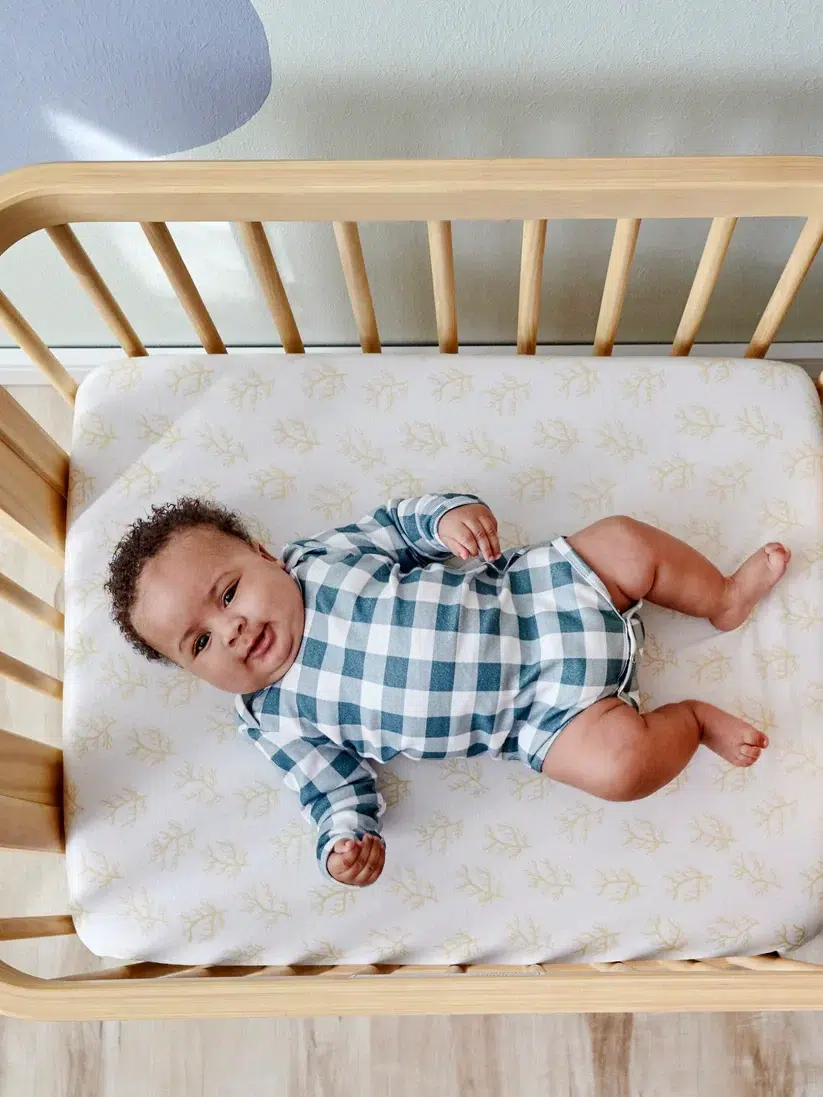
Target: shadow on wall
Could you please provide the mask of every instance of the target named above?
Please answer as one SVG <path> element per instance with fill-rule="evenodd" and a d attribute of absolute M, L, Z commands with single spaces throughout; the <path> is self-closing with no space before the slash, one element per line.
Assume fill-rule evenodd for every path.
<path fill-rule="evenodd" d="M 823 99 L 820 74 L 799 75 L 783 83 L 716 73 L 693 81 L 652 78 L 641 84 L 621 81 L 555 86 L 542 73 L 522 71 L 510 82 L 468 79 L 454 73 L 429 86 L 400 82 L 386 72 L 377 81 L 343 79 L 332 74 L 278 74 L 272 92 L 252 119 L 215 143 L 175 156 L 199 159 L 686 155 L 823 152 L 818 125 Z M 456 224 L 454 232 L 460 338 L 466 343 L 513 342 L 516 321 L 520 228 L 517 223 Z M 673 336 L 701 250 L 708 222 L 644 223 L 618 337 L 621 342 L 664 342 Z M 556 222 L 548 227 L 540 333 L 541 342 L 584 343 L 592 339 L 613 226 L 603 222 Z M 384 343 L 431 343 L 435 335 L 425 225 L 371 224 L 363 227 L 363 243 Z M 357 339 L 329 225 L 277 225 L 272 240 L 304 339 L 310 344 L 354 343 Z M 800 221 L 741 221 L 700 336 L 701 341 L 747 341 L 796 238 Z M 225 339 L 232 343 L 269 343 L 274 335 L 261 301 L 225 278 L 227 266 L 214 270 L 213 233 L 186 228 L 187 258 Z M 67 158 L 123 158 L 118 141 L 139 158 L 127 141 L 155 151 L 133 128 L 125 133 L 77 110 L 55 117 Z M 823 339 L 818 301 L 823 285 L 823 260 L 812 270 L 780 334 L 780 339 Z M 164 319 L 163 342 L 189 343 L 192 337 L 169 291 L 157 280 L 140 288 L 152 298 L 137 310 Z M 208 101 L 222 97 L 215 84 Z"/>

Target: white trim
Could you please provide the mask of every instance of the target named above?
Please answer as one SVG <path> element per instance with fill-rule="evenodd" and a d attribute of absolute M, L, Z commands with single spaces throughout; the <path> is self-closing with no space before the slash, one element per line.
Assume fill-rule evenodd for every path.
<path fill-rule="evenodd" d="M 116 347 L 54 347 L 54 352 L 76 380 L 81 381 L 96 365 L 120 359 L 123 351 Z M 0 386 L 48 384 L 44 375 L 18 348 L 0 347 Z M 769 353 L 769 359 L 796 362 L 807 367 L 823 365 L 823 342 L 773 343 Z M 692 357 L 743 357 L 747 345 L 743 343 L 695 344 Z M 665 357 L 670 353 L 670 344 L 626 344 L 614 346 L 614 356 Z M 587 345 L 539 345 L 537 355 L 591 357 L 592 347 Z M 515 345 L 465 345 L 460 348 L 462 353 L 489 355 L 514 353 Z M 201 346 L 155 346 L 147 348 L 150 354 L 192 355 L 205 353 Z M 434 344 L 383 347 L 386 355 L 428 352 L 437 353 Z M 281 346 L 229 346 L 229 352 L 252 354 L 284 354 Z M 359 346 L 318 346 L 305 348 L 309 354 L 359 352 Z"/>

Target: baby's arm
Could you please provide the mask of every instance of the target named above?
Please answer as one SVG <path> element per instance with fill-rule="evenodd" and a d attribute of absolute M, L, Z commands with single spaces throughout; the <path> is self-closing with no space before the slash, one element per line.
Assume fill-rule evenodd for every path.
<path fill-rule="evenodd" d="M 301 557 L 331 553 L 380 555 L 397 564 L 405 572 L 432 562 L 445 561 L 453 554 L 464 556 L 477 554 L 470 551 L 463 553 L 461 535 L 444 539 L 441 529 L 441 518 L 460 508 L 469 508 L 478 515 L 482 511 L 494 525 L 493 516 L 476 496 L 447 493 L 392 500 L 355 523 L 329 530 L 310 539 L 293 542 L 284 558 L 290 567 Z M 454 532 L 463 531 L 463 522 L 454 524 Z M 471 549 L 472 542 L 466 538 L 467 549 Z"/>
<path fill-rule="evenodd" d="M 321 872 L 341 883 L 357 886 L 365 886 L 374 882 L 382 871 L 385 854 L 379 821 L 385 805 L 377 790 L 375 774 L 371 767 L 355 753 L 323 736 L 317 734 L 281 742 L 269 757 L 285 774 L 285 783 L 299 795 L 306 816 L 318 827 L 317 858 Z"/>

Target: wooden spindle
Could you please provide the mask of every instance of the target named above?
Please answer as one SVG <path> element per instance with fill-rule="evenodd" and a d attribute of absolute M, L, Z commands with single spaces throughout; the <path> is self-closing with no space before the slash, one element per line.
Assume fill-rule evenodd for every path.
<path fill-rule="evenodd" d="M 380 353 L 381 347 L 371 293 L 367 274 L 357 222 L 345 222 L 334 222 L 333 227 L 345 280 L 358 330 L 361 347 L 364 353 Z"/>
<path fill-rule="evenodd" d="M 64 632 L 64 615 L 48 603 L 42 600 L 21 586 L 4 574 L 0 572 L 0 598 L 28 615 L 43 624 L 58 632 Z"/>
<path fill-rule="evenodd" d="M 38 476 L 49 484 L 64 498 L 68 493 L 69 457 L 54 440 L 22 407 L 4 387 L 0 387 L 0 443 L 3 443 L 36 472 Z"/>
<path fill-rule="evenodd" d="M 617 220 L 601 303 L 594 341 L 593 354 L 597 356 L 610 356 L 613 349 L 620 317 L 628 285 L 631 266 L 641 223 L 640 219 L 622 218 Z"/>
<path fill-rule="evenodd" d="M 0 729 L 0 796 L 58 807 L 62 805 L 63 767 L 62 751 L 56 747 Z"/>
<path fill-rule="evenodd" d="M 48 235 L 113 334 L 125 352 L 130 357 L 145 356 L 148 352 L 102 277 L 73 231 L 68 225 L 59 225 L 45 229 Z"/>
<path fill-rule="evenodd" d="M 6 941 L 30 939 L 36 939 L 59 936 L 74 935 L 76 931 L 71 916 L 64 915 L 0 918 L 0 941 Z"/>
<path fill-rule="evenodd" d="M 451 221 L 429 221 L 428 233 L 439 349 L 443 353 L 454 354 L 458 352 L 458 335 Z"/>
<path fill-rule="evenodd" d="M 544 254 L 547 224 L 547 220 L 533 220 L 523 222 L 517 328 L 517 354 L 532 355 L 536 352 Z"/>
<path fill-rule="evenodd" d="M 78 386 L 69 373 L 2 291 L 0 291 L 0 323 L 28 357 L 38 366 L 47 377 L 52 385 L 63 397 L 69 405 L 73 405 Z"/>
<path fill-rule="evenodd" d="M 66 500 L 55 488 L 38 474 L 17 452 L 0 440 L 0 521 L 14 536 L 24 539 L 27 544 L 55 560 L 60 558 L 65 544 Z"/>
<path fill-rule="evenodd" d="M 745 358 L 764 358 L 823 242 L 823 218 L 815 217 L 807 220 L 761 317 L 745 354 Z"/>
<path fill-rule="evenodd" d="M 60 680 L 21 661 L 3 652 L 0 652 L 0 675 L 35 691 L 58 700 L 62 700 L 63 684 Z"/>
<path fill-rule="evenodd" d="M 218 332 L 167 225 L 163 222 L 142 222 L 141 226 L 180 303 L 190 320 L 204 349 L 210 354 L 226 354 L 226 347 Z"/>
<path fill-rule="evenodd" d="M 303 354 L 305 349 L 263 224 L 259 222 L 238 222 L 238 228 L 285 351 L 291 354 Z"/>
<path fill-rule="evenodd" d="M 684 356 L 689 354 L 705 315 L 714 290 L 737 223 L 737 217 L 719 217 L 713 219 L 673 343 L 671 356 Z"/>

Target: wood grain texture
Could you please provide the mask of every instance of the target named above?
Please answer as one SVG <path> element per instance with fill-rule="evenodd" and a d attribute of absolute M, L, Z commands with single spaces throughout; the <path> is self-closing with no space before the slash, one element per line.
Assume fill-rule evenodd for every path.
<path fill-rule="evenodd" d="M 58 679 L 23 662 L 3 652 L 0 652 L 0 675 L 28 688 L 58 700 L 62 700 L 62 682 Z"/>
<path fill-rule="evenodd" d="M 0 941 L 35 939 L 57 936 L 73 935 L 76 931 L 70 915 L 46 916 L 0 918 Z"/>
<path fill-rule="evenodd" d="M 165 222 L 143 221 L 141 226 L 147 239 L 206 352 L 212 354 L 226 354 L 226 348 L 173 238 Z"/>
<path fill-rule="evenodd" d="M 5 388 L 0 387 L 0 441 L 11 449 L 62 496 L 66 497 L 68 493 L 69 460 L 67 454 L 41 426 L 21 406 Z"/>
<path fill-rule="evenodd" d="M 50 552 L 62 553 L 65 543 L 66 517 L 66 500 L 52 485 L 38 475 L 30 465 L 8 446 L 0 441 L 0 517 L 4 516 L 9 520 L 5 523 L 10 532 L 16 533 L 18 528 L 26 531 L 32 539 L 42 542 Z"/>
<path fill-rule="evenodd" d="M 0 848 L 12 850 L 24 850 L 62 853 L 65 847 L 62 822 L 62 812 L 61 807 L 0 795 Z M 3 993 L 0 989 L 0 1001 Z"/>
<path fill-rule="evenodd" d="M 72 377 L 4 293 L 0 290 L 0 324 L 28 357 L 40 368 L 54 388 L 58 391 L 69 404 L 73 403 L 78 386 Z"/>
<path fill-rule="evenodd" d="M 333 227 L 345 280 L 358 330 L 361 347 L 364 353 L 380 353 L 381 348 L 373 302 L 364 259 L 358 226 L 355 222 L 335 222 Z"/>
<path fill-rule="evenodd" d="M 628 285 L 631 267 L 641 222 L 640 219 L 619 219 L 616 225 L 610 257 L 606 275 L 594 341 L 593 352 L 594 356 L 608 356 L 612 353 L 624 300 Z"/>
<path fill-rule="evenodd" d="M 13 606 L 39 622 L 56 631 L 60 632 L 64 631 L 64 615 L 49 604 L 31 593 L 4 574 L 0 572 L 0 599 Z"/>
<path fill-rule="evenodd" d="M 456 354 L 458 350 L 458 334 L 451 222 L 447 221 L 429 221 L 428 226 L 429 246 L 433 286 L 438 342 L 441 353 Z"/>
<path fill-rule="evenodd" d="M 284 349 L 288 353 L 304 354 L 304 346 L 294 317 L 293 312 L 263 225 L 259 222 L 239 222 L 238 228 L 245 246 Z"/>
<path fill-rule="evenodd" d="M 524 222 L 522 232 L 521 256 L 516 343 L 518 354 L 534 355 L 536 351 L 537 342 L 544 253 L 545 247 L 547 222 L 542 220 Z"/>
<path fill-rule="evenodd" d="M 758 324 L 745 354 L 746 358 L 764 358 L 823 242 L 823 217 L 809 218 L 803 228 Z"/>
<path fill-rule="evenodd" d="M 62 751 L 57 747 L 0 729 L 0 795 L 52 806 L 62 806 Z"/>
<path fill-rule="evenodd" d="M 693 345 L 709 304 L 737 223 L 737 217 L 713 219 L 673 343 L 671 356 L 687 356 Z"/>

